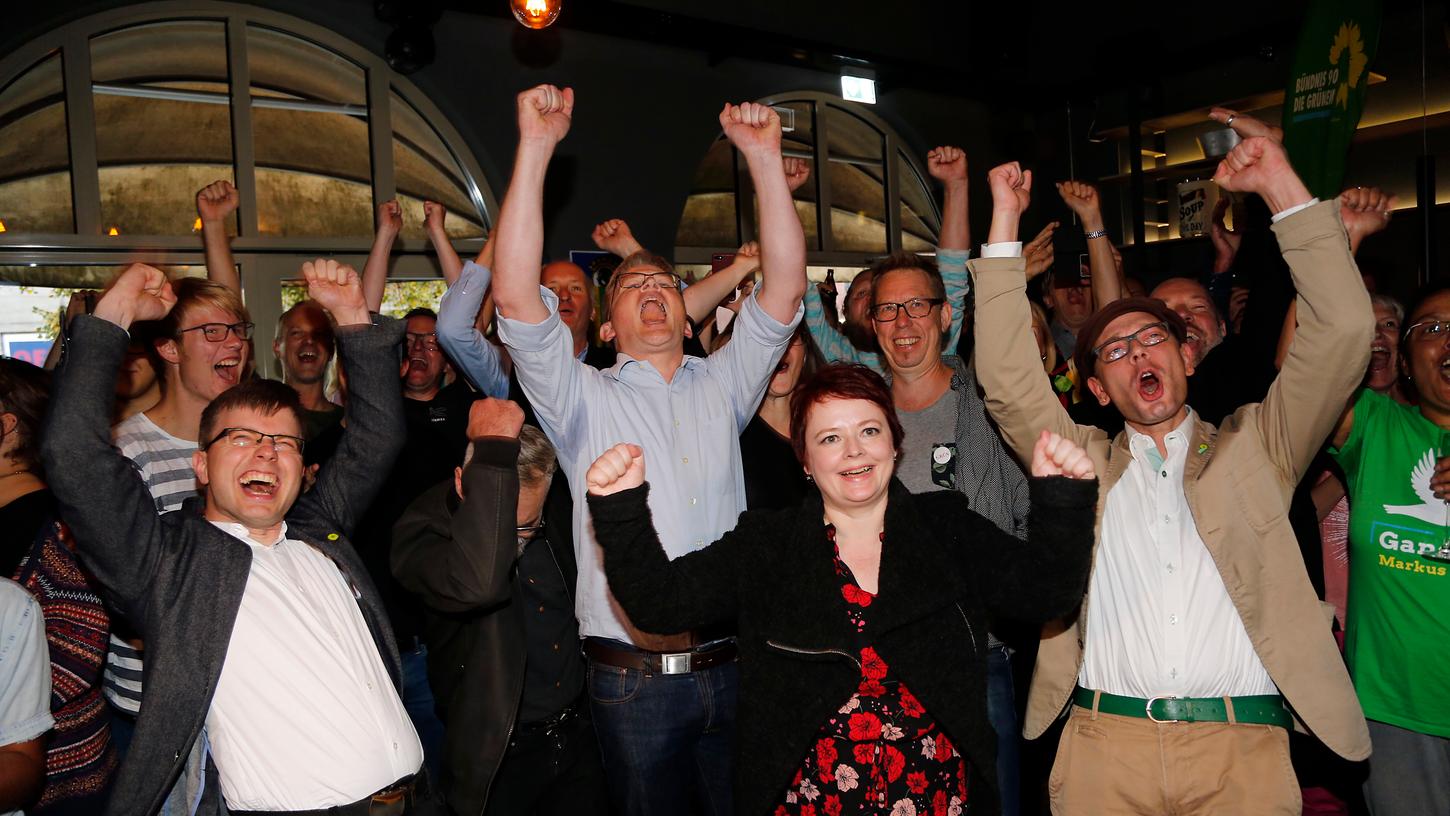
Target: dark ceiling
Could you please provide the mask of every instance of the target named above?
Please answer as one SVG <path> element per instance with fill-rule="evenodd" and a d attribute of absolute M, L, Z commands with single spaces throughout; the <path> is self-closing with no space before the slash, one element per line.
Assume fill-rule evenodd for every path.
<path fill-rule="evenodd" d="M 1257 2 L 1251 14 L 1231 13 L 1203 2 L 1105 3 L 942 2 L 938 0 L 732 0 L 565 0 L 559 27 L 655 42 L 675 42 L 721 59 L 744 57 L 832 70 L 862 62 L 874 68 L 883 91 L 894 85 L 926 88 L 984 100 L 1014 99 L 1031 106 L 1025 95 L 1046 94 L 1054 97 L 1097 96 L 1133 83 L 1211 68 L 1214 64 L 1247 60 L 1274 61 L 1290 49 L 1306 2 L 1299 0 Z M 503 16 L 509 13 L 504 0 L 442 0 L 446 8 L 457 12 Z"/>

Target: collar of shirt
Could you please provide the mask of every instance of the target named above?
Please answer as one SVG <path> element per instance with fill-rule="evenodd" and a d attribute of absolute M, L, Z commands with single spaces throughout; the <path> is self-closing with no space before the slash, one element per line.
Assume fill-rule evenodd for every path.
<path fill-rule="evenodd" d="M 245 526 L 238 523 L 212 520 L 210 522 L 218 529 L 230 535 L 251 546 L 269 548 L 275 547 L 287 539 L 287 524 L 283 521 L 276 540 L 268 544 L 260 544 L 250 536 L 249 530 Z"/>
<path fill-rule="evenodd" d="M 664 377 L 651 363 L 633 358 L 625 353 L 616 351 L 616 364 L 602 372 L 618 381 L 623 381 L 632 376 L 652 376 L 663 383 Z M 703 366 L 705 361 L 700 358 L 684 354 L 681 365 L 681 369 L 688 370 L 693 372 Z"/>
<path fill-rule="evenodd" d="M 1165 458 L 1150 435 L 1130 430 L 1129 447 L 1135 460 L 1154 470 L 1163 467 Z M 1168 457 L 1175 466 L 1181 464 L 1185 456 L 1194 417 L 1193 411 L 1189 409 L 1184 420 L 1165 437 L 1165 446 L 1168 452 Z"/>

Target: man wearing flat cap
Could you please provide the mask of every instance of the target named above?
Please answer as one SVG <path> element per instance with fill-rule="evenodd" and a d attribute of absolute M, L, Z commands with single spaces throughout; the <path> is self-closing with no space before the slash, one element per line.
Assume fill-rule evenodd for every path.
<path fill-rule="evenodd" d="M 1032 334 L 1016 221 L 1030 199 L 1031 176 L 1012 163 L 990 171 L 994 208 L 989 243 L 972 266 L 977 294 L 976 333 L 978 374 L 990 414 L 1019 458 L 1027 455 L 1044 427 L 1084 446 L 1101 475 L 1097 542 L 1087 596 L 1076 615 L 1044 630 L 1026 717 L 1025 736 L 1038 737 L 1067 709 L 1068 715 L 1049 784 L 1053 813 L 1300 813 L 1299 786 L 1288 758 L 1288 728 L 1304 728 L 1344 758 L 1362 760 L 1371 750 L 1366 724 L 1286 517 L 1291 494 L 1363 374 L 1372 327 L 1371 312 L 1335 202 L 1317 202 L 1295 175 L 1280 144 L 1252 137 L 1233 149 L 1214 177 L 1224 189 L 1261 195 L 1275 214 L 1273 228 L 1300 295 L 1299 323 L 1290 353 L 1263 402 L 1240 407 L 1215 428 L 1187 405 L 1187 381 L 1194 364 L 1183 319 L 1159 299 L 1131 298 L 1111 302 L 1080 327 L 1074 353 L 1092 398 L 1121 412 L 1127 427 L 1112 439 L 1095 427 L 1074 425 L 1043 377 Z"/>

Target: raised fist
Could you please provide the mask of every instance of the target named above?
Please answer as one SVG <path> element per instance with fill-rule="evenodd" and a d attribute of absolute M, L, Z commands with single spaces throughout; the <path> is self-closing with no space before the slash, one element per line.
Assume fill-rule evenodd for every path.
<path fill-rule="evenodd" d="M 230 181 L 218 180 L 202 188 L 196 195 L 196 206 L 198 215 L 204 223 L 211 222 L 220 222 L 237 209 L 239 202 L 239 194 Z"/>
<path fill-rule="evenodd" d="M 760 254 L 760 250 L 759 243 L 755 241 L 748 241 L 737 249 L 736 255 L 737 259 L 748 258 L 758 258 Z"/>
<path fill-rule="evenodd" d="M 555 145 L 564 138 L 570 128 L 574 103 L 574 93 L 572 88 L 560 88 L 545 83 L 520 93 L 517 98 L 517 116 L 520 135 L 523 140 L 544 142 L 551 146 Z"/>
<path fill-rule="evenodd" d="M 1096 188 L 1085 182 L 1071 180 L 1057 183 L 1057 189 L 1064 202 L 1080 220 L 1084 231 L 1093 232 L 1103 229 L 1100 199 Z"/>
<path fill-rule="evenodd" d="M 927 155 L 929 174 L 934 178 L 945 183 L 956 181 L 965 181 L 967 177 L 967 161 L 965 152 L 959 148 L 950 146 L 941 146 L 930 151 Z"/>
<path fill-rule="evenodd" d="M 1033 240 L 1024 246 L 1023 253 L 1026 264 L 1026 279 L 1031 280 L 1051 268 L 1055 258 L 1055 252 L 1053 238 L 1055 231 L 1060 225 L 1056 220 L 1047 224 L 1037 235 Z"/>
<path fill-rule="evenodd" d="M 376 229 L 378 233 L 396 236 L 402 228 L 402 213 L 400 203 L 394 199 L 378 205 L 376 213 Z"/>
<path fill-rule="evenodd" d="M 1254 137 L 1245 140 L 1231 150 L 1219 164 L 1213 179 L 1220 187 L 1233 192 L 1247 192 L 1260 194 L 1274 214 L 1308 201 L 1312 198 L 1291 166 L 1283 146 L 1267 137 Z"/>
<path fill-rule="evenodd" d="M 524 414 L 519 405 L 511 401 L 492 398 L 484 398 L 474 402 L 470 408 L 466 432 L 467 439 L 476 440 L 486 437 L 501 437 L 514 438 L 518 436 L 524 422 Z"/>
<path fill-rule="evenodd" d="M 1283 139 L 1283 132 L 1281 128 L 1272 126 L 1254 117 L 1221 107 L 1213 107 L 1208 117 L 1231 128 L 1242 138 L 1246 139 L 1254 137 L 1265 137 L 1277 142 L 1281 143 Z"/>
<path fill-rule="evenodd" d="M 797 157 L 784 157 L 784 171 L 786 176 L 788 188 L 793 192 L 803 186 L 810 177 L 810 164 L 808 160 Z"/>
<path fill-rule="evenodd" d="M 988 172 L 989 186 L 991 190 L 994 208 L 1006 212 L 1014 212 L 1019 214 L 1025 210 L 1030 202 L 1030 194 L 1032 182 L 1032 171 L 1023 171 L 1019 163 L 1014 161 L 999 165 Z"/>
<path fill-rule="evenodd" d="M 1242 235 L 1226 226 L 1224 218 L 1232 203 L 1230 197 L 1224 196 L 1219 198 L 1211 215 L 1209 225 L 1209 235 L 1215 254 L 1213 265 L 1213 274 L 1221 274 L 1230 270 L 1242 241 Z"/>
<path fill-rule="evenodd" d="M 359 277 L 352 267 L 330 259 L 318 259 L 302 264 L 301 271 L 308 288 L 308 297 L 330 312 L 340 326 L 369 322 L 368 312 Z"/>
<path fill-rule="evenodd" d="M 423 203 L 424 207 L 424 226 L 429 233 L 443 232 L 446 218 L 446 206 L 426 199 Z"/>
<path fill-rule="evenodd" d="M 1086 480 L 1095 478 L 1095 470 L 1092 460 L 1082 448 L 1071 440 L 1044 429 L 1035 444 L 1030 467 L 1031 475 L 1035 477 L 1062 476 L 1072 479 Z"/>
<path fill-rule="evenodd" d="M 621 219 L 609 219 L 596 226 L 591 236 L 596 246 L 603 250 L 624 258 L 643 249 L 642 245 L 634 237 L 627 223 Z"/>
<path fill-rule="evenodd" d="M 725 134 L 731 143 L 744 154 L 780 154 L 782 130 L 778 114 L 769 106 L 751 102 L 746 102 L 739 105 L 725 104 L 719 116 L 720 123 Z"/>
<path fill-rule="evenodd" d="M 1343 191 L 1339 197 L 1341 217 L 1347 232 L 1355 243 L 1387 227 L 1397 198 L 1373 187 L 1357 187 Z"/>
<path fill-rule="evenodd" d="M 644 482 L 645 474 L 644 452 L 638 445 L 621 443 L 609 448 L 591 464 L 586 474 L 587 491 L 595 495 L 608 495 L 638 486 Z"/>
<path fill-rule="evenodd" d="M 166 316 L 176 304 L 176 297 L 164 272 L 149 265 L 134 263 L 125 268 L 110 285 L 97 304 L 94 314 L 126 329 L 135 321 L 157 320 Z"/>

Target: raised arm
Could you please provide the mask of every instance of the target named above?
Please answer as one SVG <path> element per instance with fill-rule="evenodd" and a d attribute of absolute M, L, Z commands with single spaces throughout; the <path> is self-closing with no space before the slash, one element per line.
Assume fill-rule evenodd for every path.
<path fill-rule="evenodd" d="M 437 338 L 447 356 L 476 388 L 487 396 L 501 398 L 507 397 L 509 385 L 508 372 L 502 350 L 483 335 L 479 318 L 490 290 L 491 270 L 477 262 L 466 264 L 459 278 L 451 284 L 440 301 L 436 330 Z M 488 254 L 491 238 L 480 255 Z"/>
<path fill-rule="evenodd" d="M 509 599 L 512 569 L 517 556 L 516 518 L 519 483 L 517 475 L 518 437 L 525 416 L 517 404 L 503 400 L 487 399 L 475 401 L 470 410 L 467 434 L 474 447 L 473 457 L 458 478 L 462 500 L 439 502 L 431 490 L 413 506 L 394 526 L 391 569 L 404 588 L 419 595 L 426 605 L 446 614 L 460 614 L 497 605 Z M 439 517 L 440 510 L 451 510 L 445 520 Z"/>
<path fill-rule="evenodd" d="M 994 168 L 988 175 L 993 201 L 991 227 L 982 258 L 970 261 L 977 293 L 975 332 L 977 378 L 983 387 L 986 404 L 1006 443 L 1024 464 L 1029 463 L 1040 431 L 1047 429 L 1086 447 L 1093 431 L 1074 424 L 1057 398 L 1044 372 L 1031 331 L 1032 319 L 1026 295 L 1025 263 L 1017 243 L 1018 219 L 1030 200 L 1031 176 L 1014 162 Z"/>
<path fill-rule="evenodd" d="M 569 131 L 574 101 L 573 89 L 542 85 L 519 94 L 517 101 L 517 119 L 520 135 L 512 177 L 496 225 L 494 296 L 498 312 L 502 317 L 536 324 L 542 322 L 549 314 L 540 294 L 539 284 L 543 247 L 543 189 L 547 168 L 557 145 Z"/>
<path fill-rule="evenodd" d="M 741 561 L 739 541 L 748 525 L 742 525 L 706 548 L 671 560 L 662 549 L 650 515 L 643 450 L 634 444 L 619 444 L 605 451 L 590 467 L 586 475 L 589 507 L 597 540 L 603 549 L 604 565 L 611 592 L 634 624 L 648 633 L 678 632 L 732 619 L 738 610 L 738 565 Z"/>
<path fill-rule="evenodd" d="M 622 259 L 645 249 L 633 235 L 631 229 L 623 219 L 609 219 L 596 226 L 591 235 L 592 240 L 599 249 L 613 254 Z"/>
<path fill-rule="evenodd" d="M 1296 310 L 1298 325 L 1292 345 L 1257 414 L 1259 430 L 1270 458 L 1288 484 L 1297 483 L 1315 454 L 1339 422 L 1345 406 L 1367 367 L 1374 327 L 1372 306 L 1350 252 L 1337 201 L 1316 202 L 1290 165 L 1283 147 L 1267 137 L 1255 137 L 1238 144 L 1219 165 L 1214 181 L 1226 190 L 1259 194 L 1275 215 L 1273 229 L 1299 295 Z"/>
<path fill-rule="evenodd" d="M 965 304 L 971 281 L 966 266 L 971 244 L 968 216 L 968 194 L 967 157 L 959 147 L 941 146 L 930 151 L 927 157 L 929 174 L 944 186 L 942 221 L 937 250 L 937 266 L 943 280 L 946 298 L 952 307 L 950 330 L 944 348 L 955 354 L 966 312 Z"/>
<path fill-rule="evenodd" d="M 196 195 L 196 207 L 201 226 L 207 275 L 209 279 L 240 293 L 240 279 L 230 247 L 230 239 L 227 233 L 226 218 L 239 207 L 239 193 L 231 183 L 225 180 L 218 180 L 201 189 Z"/>
<path fill-rule="evenodd" d="M 128 344 L 127 331 L 134 321 L 162 319 L 177 300 L 163 271 L 135 263 L 123 271 L 98 303 L 94 314 L 78 316 L 70 325 L 70 352 L 66 364 L 57 370 L 54 394 L 42 443 L 42 456 L 50 486 L 77 541 L 84 542 L 77 554 L 125 615 L 141 626 L 147 618 L 141 603 L 153 582 L 163 544 L 155 504 L 133 465 L 113 447 L 109 426 L 116 374 Z"/>
<path fill-rule="evenodd" d="M 462 262 L 453 247 L 445 229 L 446 208 L 442 204 L 424 200 L 424 218 L 425 228 L 438 260 L 445 283 L 450 287 L 459 277 L 462 270 Z"/>
<path fill-rule="evenodd" d="M 1124 297 L 1124 285 L 1113 255 L 1112 243 L 1106 231 L 1097 189 L 1091 185 L 1080 181 L 1068 181 L 1057 184 L 1059 194 L 1078 219 L 1087 243 L 1092 289 L 1096 308 L 1100 309 L 1109 303 Z"/>
<path fill-rule="evenodd" d="M 714 316 L 716 306 L 731 294 L 745 279 L 759 268 L 759 246 L 754 242 L 748 242 L 741 246 L 730 264 L 685 288 L 682 294 L 689 319 L 695 324 Z"/>
<path fill-rule="evenodd" d="M 402 227 L 401 207 L 396 200 L 390 200 L 377 206 L 375 237 L 362 274 L 362 290 L 368 310 L 375 313 L 380 312 L 383 299 L 393 245 Z"/>
<path fill-rule="evenodd" d="M 316 513 L 348 537 L 382 485 L 406 438 L 396 350 L 404 329 L 403 322 L 380 317 L 374 324 L 356 271 L 334 260 L 319 260 L 302 264 L 301 273 L 308 286 L 308 297 L 326 309 L 337 323 L 336 336 L 339 360 L 347 372 L 348 386 L 347 422 L 335 455 L 320 469 L 315 487 L 299 499 L 293 513 Z"/>
<path fill-rule="evenodd" d="M 1397 196 L 1387 194 L 1375 187 L 1355 187 L 1344 191 L 1338 198 L 1341 216 L 1348 238 L 1351 253 L 1356 255 L 1364 239 L 1388 227 L 1392 211 L 1397 201 Z"/>
<path fill-rule="evenodd" d="M 779 117 L 770 106 L 748 102 L 738 105 L 726 104 L 718 117 L 726 136 L 745 159 L 758 200 L 761 280 L 757 297 L 766 314 L 781 323 L 790 323 L 796 320 L 807 286 L 805 271 L 806 261 L 804 234 L 786 177 L 781 149 L 781 127 Z"/>

